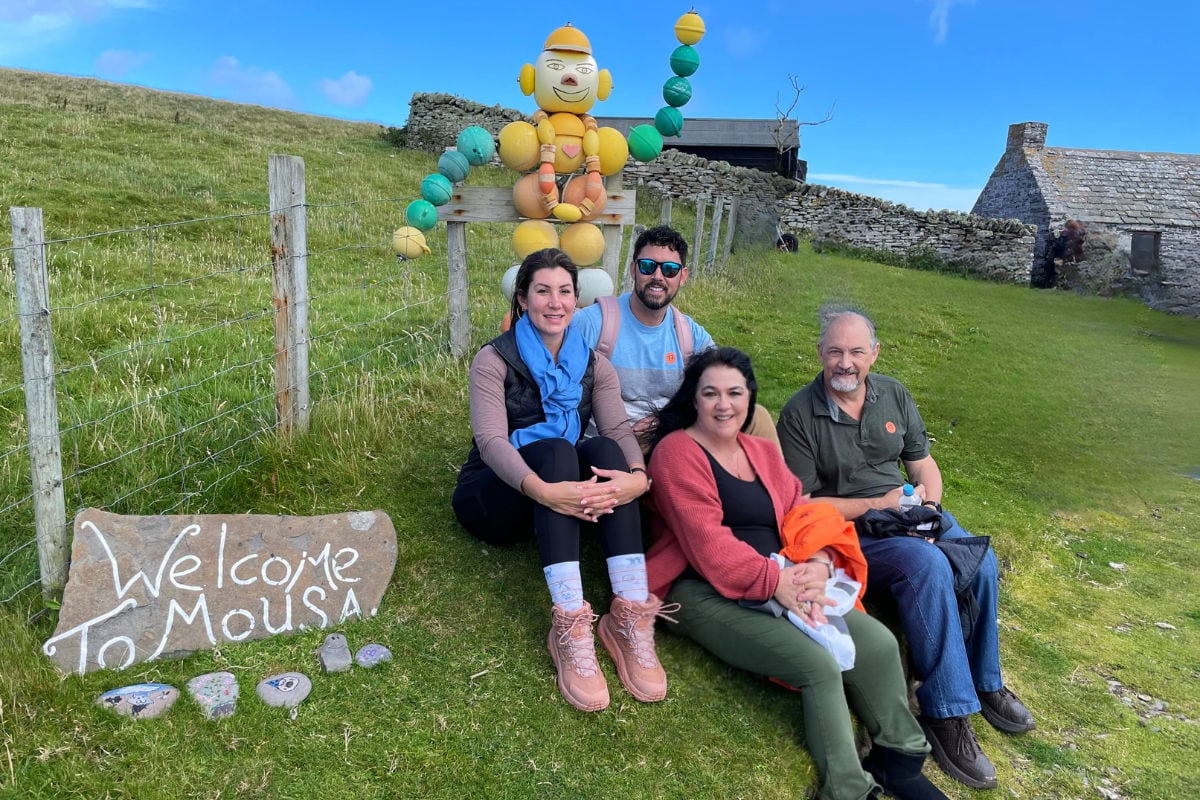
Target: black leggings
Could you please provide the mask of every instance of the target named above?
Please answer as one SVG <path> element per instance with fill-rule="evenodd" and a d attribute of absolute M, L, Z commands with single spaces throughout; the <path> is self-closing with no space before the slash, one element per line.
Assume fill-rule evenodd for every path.
<path fill-rule="evenodd" d="M 579 560 L 580 520 L 540 505 L 502 481 L 489 467 L 460 477 L 453 496 L 452 505 L 460 524 L 477 539 L 490 544 L 510 544 L 527 540 L 532 528 L 543 565 Z M 518 451 L 529 467 L 547 483 L 574 481 L 593 477 L 591 466 L 607 469 L 629 470 L 620 446 L 607 437 L 594 437 L 573 445 L 561 438 L 541 440 L 522 447 Z M 616 507 L 611 514 L 602 515 L 595 525 L 599 532 L 606 557 L 643 552 L 639 506 L 636 501 Z"/>

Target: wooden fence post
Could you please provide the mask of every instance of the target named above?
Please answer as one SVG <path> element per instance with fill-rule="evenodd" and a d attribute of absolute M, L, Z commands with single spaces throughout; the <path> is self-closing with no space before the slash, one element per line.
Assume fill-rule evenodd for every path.
<path fill-rule="evenodd" d="M 696 199 L 695 210 L 695 230 L 691 248 L 694 255 L 693 260 L 699 275 L 704 273 L 704 262 L 702 248 L 707 198 L 702 195 Z"/>
<path fill-rule="evenodd" d="M 469 290 L 467 268 L 466 233 L 466 223 L 459 221 L 447 221 L 448 306 L 450 343 L 451 354 L 455 357 L 461 357 L 467 354 L 470 344 Z"/>
<path fill-rule="evenodd" d="M 612 224 L 602 221 L 601 228 L 604 239 L 605 249 L 602 258 L 602 266 L 611 278 L 614 287 L 619 287 L 621 279 L 621 245 L 623 237 L 623 226 L 619 224 Z M 623 192 L 623 173 L 619 172 L 607 179 L 606 192 L 619 194 Z"/>
<path fill-rule="evenodd" d="M 53 341 L 42 209 L 14 207 L 10 209 L 14 258 L 15 286 L 20 333 L 31 472 L 32 496 L 43 599 L 60 600 L 67 580 L 69 556 L 69 532 L 67 527 L 56 394 Z"/>
<path fill-rule="evenodd" d="M 727 261 L 731 253 L 733 240 L 735 235 L 737 219 L 737 214 L 739 206 L 739 199 L 735 197 L 730 200 L 729 207 L 729 218 L 724 239 L 722 261 Z"/>
<path fill-rule="evenodd" d="M 620 284 L 614 284 L 617 295 L 633 291 L 633 277 L 629 268 L 635 254 L 636 241 L 646 229 L 643 225 L 635 224 L 631 227 L 626 250 L 626 257 L 621 261 L 620 278 Z"/>
<path fill-rule="evenodd" d="M 277 426 L 284 435 L 308 430 L 310 406 L 309 396 L 307 247 L 304 161 L 296 156 L 270 155 L 269 160 L 269 189 L 271 217 L 273 294 L 275 317 L 275 379 Z"/>
<path fill-rule="evenodd" d="M 715 265 L 722 220 L 723 215 L 724 199 L 723 197 L 718 196 L 714 203 L 708 249 L 706 261 L 706 271 L 712 271 Z"/>

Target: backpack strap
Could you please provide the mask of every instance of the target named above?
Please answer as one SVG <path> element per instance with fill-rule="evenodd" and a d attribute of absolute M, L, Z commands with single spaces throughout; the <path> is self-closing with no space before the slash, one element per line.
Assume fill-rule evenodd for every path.
<path fill-rule="evenodd" d="M 620 310 L 617 298 L 611 295 L 606 295 L 595 298 L 600 308 L 602 321 L 600 335 L 595 350 L 610 359 L 620 328 Z"/>
<path fill-rule="evenodd" d="M 620 309 L 618 299 L 610 294 L 595 298 L 601 312 L 601 330 L 595 350 L 607 358 L 611 357 L 620 329 Z M 671 309 L 675 331 L 685 366 L 693 354 L 694 342 L 690 325 L 686 316 L 672 305 Z"/>
<path fill-rule="evenodd" d="M 674 325 L 683 360 L 685 367 L 693 354 L 694 346 L 694 342 L 690 325 L 686 316 L 673 305 L 671 305 L 671 310 L 673 314 Z"/>

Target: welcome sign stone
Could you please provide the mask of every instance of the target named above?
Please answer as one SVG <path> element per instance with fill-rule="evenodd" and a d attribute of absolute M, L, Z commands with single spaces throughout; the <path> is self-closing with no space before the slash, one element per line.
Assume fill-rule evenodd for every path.
<path fill-rule="evenodd" d="M 229 642 L 238 642 L 311 628 L 335 627 L 349 618 L 374 616 L 393 572 L 397 554 L 396 531 L 384 511 L 371 511 L 312 517 L 256 515 L 124 516 L 88 508 L 75 518 L 71 565 L 57 628 L 42 650 L 65 671 L 83 674 L 100 668 L 122 668 L 161 657 L 174 657 Z"/>

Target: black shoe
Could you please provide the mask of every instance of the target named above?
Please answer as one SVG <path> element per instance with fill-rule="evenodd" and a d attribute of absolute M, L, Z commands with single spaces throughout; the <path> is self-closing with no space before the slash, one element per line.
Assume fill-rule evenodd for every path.
<path fill-rule="evenodd" d="M 921 715 L 918 720 L 932 748 L 933 758 L 942 770 L 956 780 L 970 787 L 978 789 L 994 788 L 998 786 L 994 766 L 982 751 L 966 717 L 952 717 L 944 719 L 934 719 Z"/>
<path fill-rule="evenodd" d="M 1009 689 L 1004 687 L 994 692 L 982 692 L 978 695 L 981 702 L 981 714 L 994 727 L 1007 733 L 1022 733 L 1034 729 L 1036 725 L 1031 713 Z"/>
<path fill-rule="evenodd" d="M 889 795 L 897 800 L 948 800 L 947 796 L 923 775 L 921 770 L 926 758 L 924 754 L 909 754 L 875 744 L 868 755 L 863 761 L 863 767 Z"/>

